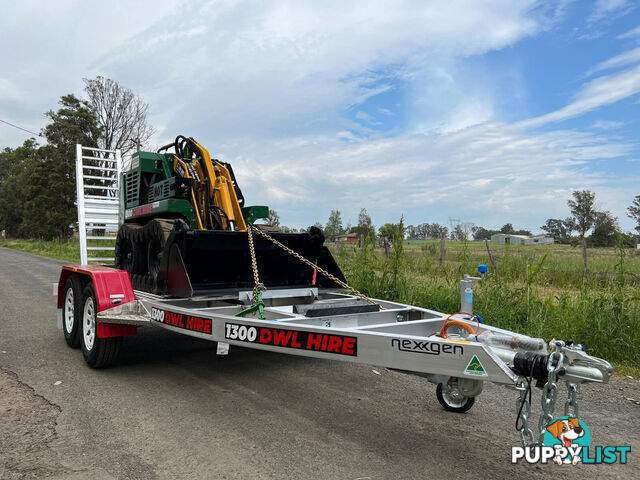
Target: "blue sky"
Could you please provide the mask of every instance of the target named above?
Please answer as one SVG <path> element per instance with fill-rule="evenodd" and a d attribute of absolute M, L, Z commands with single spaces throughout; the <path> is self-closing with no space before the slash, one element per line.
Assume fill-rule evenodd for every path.
<path fill-rule="evenodd" d="M 152 1 L 95 3 L 67 0 L 47 3 L 25 1 L 4 6 L 0 26 L 11 43 L 0 44 L 0 58 L 11 67 L 0 72 L 0 118 L 37 131 L 46 123 L 43 115 L 65 93 L 82 91 L 82 78 L 105 74 L 132 89 L 151 105 L 150 119 L 158 131 L 152 146 L 165 144 L 178 134 L 194 136 L 219 158 L 232 163 L 249 204 L 270 204 L 288 226 L 302 227 L 326 220 L 332 208 L 341 210 L 344 221 L 355 223 L 360 207 L 366 207 L 377 226 L 404 217 L 407 224 L 438 222 L 447 224 L 450 217 L 494 229 L 508 222 L 537 231 L 547 218 L 568 217 L 566 202 L 572 190 L 587 188 L 596 192 L 599 209 L 613 211 L 626 231 L 634 227 L 624 210 L 640 192 L 640 157 L 637 114 L 640 107 L 640 8 L 629 0 L 563 1 L 466 0 L 377 2 L 231 1 Z M 0 124 L 0 146 L 18 146 L 28 135 Z"/>

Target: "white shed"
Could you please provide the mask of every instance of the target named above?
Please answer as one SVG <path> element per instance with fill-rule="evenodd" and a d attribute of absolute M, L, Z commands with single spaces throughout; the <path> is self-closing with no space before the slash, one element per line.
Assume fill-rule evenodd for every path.
<path fill-rule="evenodd" d="M 512 245 L 546 245 L 555 243 L 553 237 L 542 235 L 536 235 L 532 236 L 511 234 L 506 234 L 501 233 L 492 235 L 491 240 L 493 243 L 504 244 L 508 243 Z"/>

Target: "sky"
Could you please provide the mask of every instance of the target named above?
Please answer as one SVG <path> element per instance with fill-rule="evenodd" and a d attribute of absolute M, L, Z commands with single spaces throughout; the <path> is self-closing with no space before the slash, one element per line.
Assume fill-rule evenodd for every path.
<path fill-rule="evenodd" d="M 106 75 L 132 90 L 150 105 L 149 122 L 158 130 L 150 145 L 154 149 L 181 134 L 194 137 L 218 159 L 231 162 L 248 205 L 268 205 L 278 211 L 282 224 L 298 228 L 326 222 L 331 210 L 340 209 L 344 223 L 356 224 L 360 208 L 366 208 L 376 226 L 404 218 L 405 225 L 436 222 L 449 225 L 451 218 L 495 229 L 507 223 L 539 233 L 546 219 L 570 216 L 566 201 L 577 188 L 594 190 L 598 208 L 618 215 L 622 229 L 629 232 L 635 225 L 624 213 L 640 190 L 640 6 L 631 0 L 536 0 L 358 1 L 216 1 L 154 0 L 95 2 L 64 0 L 48 2 L 2 0 L 0 59 L 0 119 L 37 132 L 47 123 L 43 112 L 56 108 L 59 97 L 68 93 L 82 94 L 83 79 Z M 18 146 L 32 135 L 0 123 L 0 148 Z"/>

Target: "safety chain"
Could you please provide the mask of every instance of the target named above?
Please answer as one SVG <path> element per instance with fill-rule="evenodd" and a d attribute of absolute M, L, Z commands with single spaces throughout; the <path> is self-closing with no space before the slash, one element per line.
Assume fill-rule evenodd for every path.
<path fill-rule="evenodd" d="M 259 292 L 265 291 L 266 289 L 265 285 L 260 282 L 259 277 L 257 262 L 254 245 L 252 233 L 252 228 L 247 228 L 249 247 L 252 265 L 252 268 L 254 280 L 254 302 L 255 302 Z"/>
<path fill-rule="evenodd" d="M 529 427 L 528 420 L 531 414 L 531 405 L 530 398 L 527 402 L 527 397 L 529 389 L 523 385 L 523 387 L 516 403 L 517 412 L 520 412 L 520 421 L 522 426 L 520 430 L 521 443 L 526 447 L 535 445 L 536 444 L 534 432 Z"/>
<path fill-rule="evenodd" d="M 253 225 L 249 225 L 248 232 L 254 231 L 273 243 L 307 265 L 315 269 L 328 278 L 367 302 L 373 305 L 377 305 L 377 303 L 357 290 L 320 267 L 302 256 L 288 247 Z M 250 241 L 250 248 L 253 248 L 251 240 Z M 251 238 L 251 233 L 249 233 L 249 238 Z M 384 309 L 380 304 L 380 309 Z M 254 276 L 257 275 L 254 270 Z"/>
<path fill-rule="evenodd" d="M 257 264 L 251 229 L 247 229 L 248 237 L 254 280 L 254 284 L 252 305 L 235 314 L 235 316 L 242 317 L 248 314 L 256 314 L 260 320 L 267 320 L 266 316 L 264 312 L 265 305 L 262 298 L 262 292 L 267 289 L 259 280 Z"/>
<path fill-rule="evenodd" d="M 538 421 L 539 437 L 539 444 L 542 445 L 546 428 L 554 419 L 553 414 L 558 393 L 557 382 L 558 373 L 563 365 L 563 355 L 560 351 L 556 350 L 549 357 L 547 365 L 548 373 L 548 379 L 543 388 L 541 400 L 542 411 Z"/>
<path fill-rule="evenodd" d="M 578 408 L 578 402 L 577 395 L 579 387 L 579 384 L 573 384 L 569 382 L 566 382 L 568 393 L 568 397 L 565 403 L 564 411 L 564 415 L 567 416 L 578 417 L 579 413 Z"/>
<path fill-rule="evenodd" d="M 563 353 L 557 350 L 550 354 L 547 365 L 548 377 L 542 391 L 541 402 L 542 409 L 538 423 L 538 429 L 539 433 L 537 442 L 534 433 L 529 426 L 528 421 L 531 415 L 531 398 L 529 392 L 531 390 L 526 385 L 522 384 L 521 391 L 516 403 L 517 410 L 521 426 L 520 431 L 521 440 L 524 447 L 542 446 L 547 426 L 554 420 L 554 412 L 558 391 L 557 383 L 558 379 L 558 374 L 563 367 Z M 578 384 L 574 384 L 567 382 L 568 396 L 564 409 L 564 414 L 578 416 L 578 402 L 577 398 Z M 526 399 L 529 393 L 529 399 Z"/>

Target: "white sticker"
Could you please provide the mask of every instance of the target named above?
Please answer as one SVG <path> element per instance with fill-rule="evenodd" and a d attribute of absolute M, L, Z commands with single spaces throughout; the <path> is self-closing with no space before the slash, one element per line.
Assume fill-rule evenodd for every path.
<path fill-rule="evenodd" d="M 216 354 L 219 355 L 228 355 L 229 351 L 229 344 L 224 342 L 218 342 L 217 345 L 217 349 Z"/>

